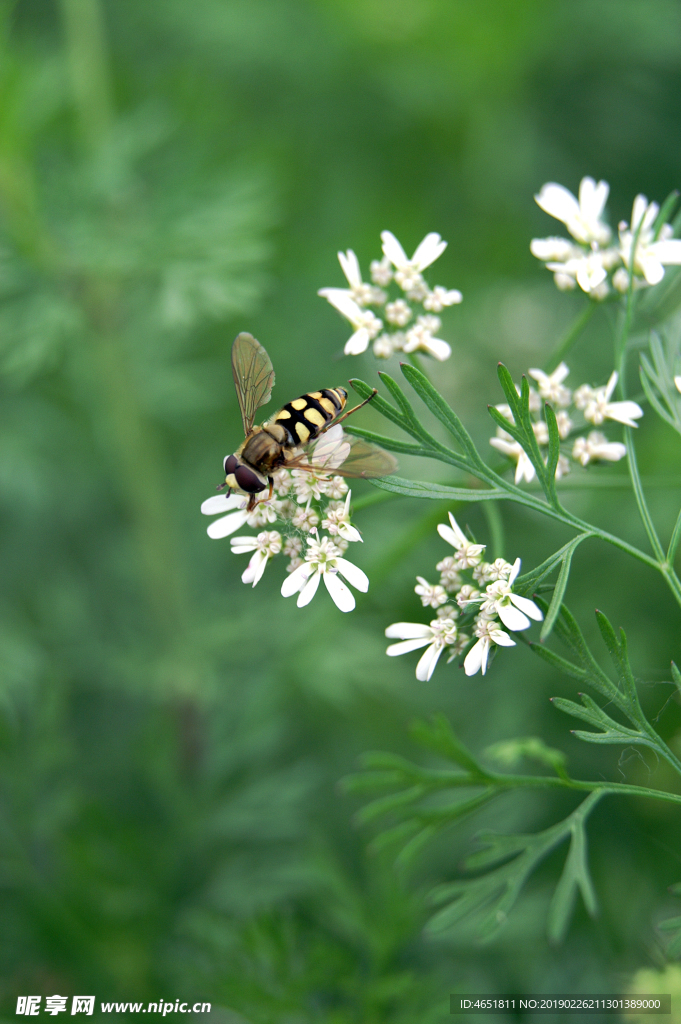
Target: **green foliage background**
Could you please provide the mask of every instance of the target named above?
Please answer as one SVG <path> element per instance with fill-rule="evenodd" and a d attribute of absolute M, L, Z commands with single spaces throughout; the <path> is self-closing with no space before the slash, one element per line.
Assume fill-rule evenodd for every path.
<path fill-rule="evenodd" d="M 493 368 L 502 358 L 517 379 L 527 366 L 541 364 L 584 300 L 559 293 L 529 251 L 529 239 L 555 231 L 531 197 L 549 179 L 575 189 L 585 173 L 611 182 L 610 222 L 628 216 L 636 191 L 660 201 L 681 182 L 681 8 L 672 0 L 558 0 L 144 0 L 4 0 L 0 6 L 0 507 L 2 556 L 0 650 L 0 993 L 9 1017 L 19 993 L 95 993 L 99 999 L 210 1001 L 223 1024 L 360 1024 L 445 1021 L 450 991 L 620 991 L 634 970 L 663 962 L 652 922 L 673 905 L 665 891 L 681 877 L 678 815 L 673 808 L 609 799 L 593 813 L 590 854 L 602 912 L 594 925 L 580 907 L 564 948 L 547 946 L 542 925 L 557 864 L 549 860 L 494 943 L 478 948 L 466 928 L 437 941 L 423 938 L 423 891 L 453 873 L 479 827 L 536 831 L 572 807 L 565 795 L 522 795 L 479 816 L 431 851 L 408 877 L 366 848 L 371 834 L 351 826 L 358 805 L 336 788 L 367 747 L 415 755 L 406 731 L 410 720 L 442 708 L 474 750 L 519 735 L 539 735 L 566 751 L 572 773 L 669 786 L 665 768 L 628 753 L 580 746 L 547 698 L 575 695 L 575 687 L 522 649 L 500 656 L 484 680 L 443 665 L 428 685 L 415 683 L 413 659 L 386 660 L 384 627 L 421 614 L 412 583 L 443 554 L 434 528 L 447 506 L 399 499 L 367 508 L 360 521 L 371 591 L 346 618 L 323 595 L 304 611 L 281 599 L 274 571 L 255 591 L 245 588 L 227 542 L 209 542 L 198 506 L 220 480 L 221 458 L 238 446 L 240 429 L 229 364 L 231 339 L 244 328 L 265 343 L 277 370 L 276 400 L 376 373 L 373 357 L 339 360 L 347 328 L 315 291 L 342 282 L 335 252 L 352 246 L 364 266 L 379 254 L 379 231 L 390 227 L 410 252 L 430 229 L 450 241 L 432 282 L 462 289 L 465 303 L 449 312 L 443 333 L 456 350 L 435 380 L 485 450 L 492 428 L 484 407 L 501 399 Z M 595 605 L 627 629 L 646 708 L 673 746 L 681 715 L 670 697 L 669 660 L 680 659 L 678 614 L 659 579 L 621 553 L 588 542 L 576 554 L 567 599 L 591 639 Z M 507 556 L 531 568 L 569 537 L 562 529 L 509 505 L 503 509 Z M 630 495 L 615 489 L 572 494 L 571 508 L 646 546 Z M 607 317 L 599 312 L 575 353 L 572 381 L 603 382 L 613 366 Z M 679 465 L 679 438 L 650 415 L 639 430 L 641 472 L 658 480 Z M 651 499 L 663 537 L 678 512 L 678 490 L 658 486 Z M 402 474 L 445 480 L 439 467 L 403 462 Z M 461 513 L 479 539 L 490 536 L 479 508 Z M 370 408 L 362 422 L 384 429 Z"/>

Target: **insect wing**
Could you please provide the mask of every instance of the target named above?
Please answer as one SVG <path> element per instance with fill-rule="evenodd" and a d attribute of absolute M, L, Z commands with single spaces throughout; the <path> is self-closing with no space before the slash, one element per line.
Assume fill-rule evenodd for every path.
<path fill-rule="evenodd" d="M 343 476 L 361 478 L 373 478 L 386 476 L 395 472 L 398 467 L 398 463 L 394 456 L 378 446 L 358 437 L 345 435 L 345 440 L 350 442 L 350 452 L 340 466 L 333 471 Z"/>
<path fill-rule="evenodd" d="M 369 478 L 389 475 L 397 469 L 397 460 L 389 453 L 377 446 L 360 438 L 346 434 L 338 423 L 329 429 L 314 445 L 309 447 L 304 454 L 288 463 L 288 468 L 308 469 L 320 473 L 331 473 L 354 478 Z"/>
<path fill-rule="evenodd" d="M 236 337 L 232 347 L 232 366 L 235 385 L 243 423 L 244 432 L 247 437 L 252 431 L 256 409 L 269 401 L 275 378 L 274 370 L 270 359 L 265 349 L 251 334 L 243 332 Z"/>

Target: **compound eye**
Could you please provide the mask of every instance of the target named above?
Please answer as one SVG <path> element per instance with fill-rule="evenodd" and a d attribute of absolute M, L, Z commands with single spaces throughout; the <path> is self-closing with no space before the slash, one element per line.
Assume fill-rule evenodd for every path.
<path fill-rule="evenodd" d="M 254 473 L 243 465 L 239 465 L 234 472 L 239 487 L 244 491 L 250 493 L 255 493 L 263 490 L 267 487 Z"/>
<path fill-rule="evenodd" d="M 225 475 L 229 475 L 234 474 L 239 464 L 237 459 L 235 455 L 231 455 L 224 458 L 224 469 Z"/>

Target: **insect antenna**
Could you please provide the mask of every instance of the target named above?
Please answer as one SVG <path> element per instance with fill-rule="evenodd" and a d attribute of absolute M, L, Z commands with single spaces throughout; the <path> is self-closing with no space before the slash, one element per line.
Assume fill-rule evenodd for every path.
<path fill-rule="evenodd" d="M 375 388 L 374 388 L 371 395 L 366 399 L 345 413 L 337 419 L 336 419 L 321 431 L 320 434 L 328 430 L 331 426 L 335 426 L 340 423 L 353 413 L 361 408 L 373 399 L 379 391 Z"/>

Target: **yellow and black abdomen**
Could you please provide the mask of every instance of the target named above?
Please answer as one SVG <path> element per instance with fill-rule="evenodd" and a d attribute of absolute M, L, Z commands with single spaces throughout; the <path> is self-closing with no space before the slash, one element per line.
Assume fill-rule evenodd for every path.
<path fill-rule="evenodd" d="M 271 425 L 277 424 L 285 429 L 290 439 L 290 444 L 297 447 L 315 439 L 323 428 L 341 413 L 347 401 L 347 391 L 340 387 L 306 394 L 285 405 L 270 421 Z"/>

